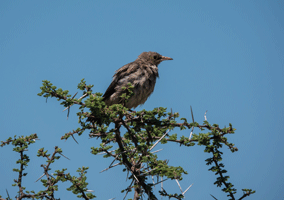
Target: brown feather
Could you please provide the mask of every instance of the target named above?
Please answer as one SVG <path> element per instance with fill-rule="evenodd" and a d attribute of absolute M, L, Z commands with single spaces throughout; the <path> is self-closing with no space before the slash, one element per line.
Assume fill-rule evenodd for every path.
<path fill-rule="evenodd" d="M 113 79 L 110 85 L 103 96 L 105 103 L 109 106 L 113 104 L 118 104 L 122 102 L 120 97 L 123 93 L 122 87 L 127 86 L 128 83 L 131 83 L 134 87 L 134 94 L 128 101 L 125 106 L 128 108 L 132 108 L 145 103 L 145 102 L 154 90 L 155 85 L 157 76 L 159 78 L 158 69 L 158 64 L 164 60 L 172 60 L 171 58 L 162 56 L 155 52 L 143 52 L 135 61 L 125 65 L 116 71 L 113 77 Z"/>

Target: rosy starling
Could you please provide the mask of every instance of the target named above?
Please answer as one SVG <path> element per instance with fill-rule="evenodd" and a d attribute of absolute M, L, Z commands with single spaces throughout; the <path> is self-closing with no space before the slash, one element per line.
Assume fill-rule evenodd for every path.
<path fill-rule="evenodd" d="M 129 98 L 124 107 L 130 108 L 134 108 L 140 105 L 145 103 L 145 102 L 154 90 L 155 85 L 157 76 L 159 78 L 158 70 L 158 66 L 162 61 L 167 60 L 173 60 L 172 58 L 163 56 L 156 52 L 142 52 L 135 61 L 125 65 L 116 71 L 113 77 L 113 79 L 110 85 L 103 96 L 105 103 L 109 106 L 113 104 L 118 104 L 122 103 L 122 98 L 120 97 L 124 92 L 122 87 L 126 87 L 130 82 L 134 87 L 133 91 L 134 95 Z"/>

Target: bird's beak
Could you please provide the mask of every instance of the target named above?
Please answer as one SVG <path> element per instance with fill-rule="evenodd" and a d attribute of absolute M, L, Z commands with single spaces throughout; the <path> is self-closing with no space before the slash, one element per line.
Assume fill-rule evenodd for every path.
<path fill-rule="evenodd" d="M 162 60 L 161 58 L 162 62 L 164 60 L 174 60 L 172 58 L 168 57 L 162 56 Z"/>

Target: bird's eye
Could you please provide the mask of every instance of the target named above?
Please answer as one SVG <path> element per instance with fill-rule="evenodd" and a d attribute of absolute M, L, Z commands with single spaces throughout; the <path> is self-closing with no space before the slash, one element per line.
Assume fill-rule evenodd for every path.
<path fill-rule="evenodd" d="M 155 60 L 159 57 L 155 55 L 153 58 L 154 58 Z"/>

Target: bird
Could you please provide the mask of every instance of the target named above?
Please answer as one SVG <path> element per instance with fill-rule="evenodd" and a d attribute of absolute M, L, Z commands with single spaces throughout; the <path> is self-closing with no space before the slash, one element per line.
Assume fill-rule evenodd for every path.
<path fill-rule="evenodd" d="M 151 94 L 153 93 L 156 82 L 156 80 L 159 76 L 158 70 L 158 66 L 162 61 L 169 60 L 173 60 L 172 58 L 163 56 L 156 52 L 144 52 L 140 54 L 136 60 L 123 66 L 117 70 L 113 76 L 112 82 L 107 89 L 103 96 L 103 100 L 108 107 L 114 104 L 122 104 L 123 98 L 122 100 L 121 95 L 125 92 L 122 87 L 126 87 L 129 83 L 134 86 L 133 92 L 134 94 L 128 100 L 124 105 L 127 109 L 135 108 L 140 105 L 143 105 Z"/>

